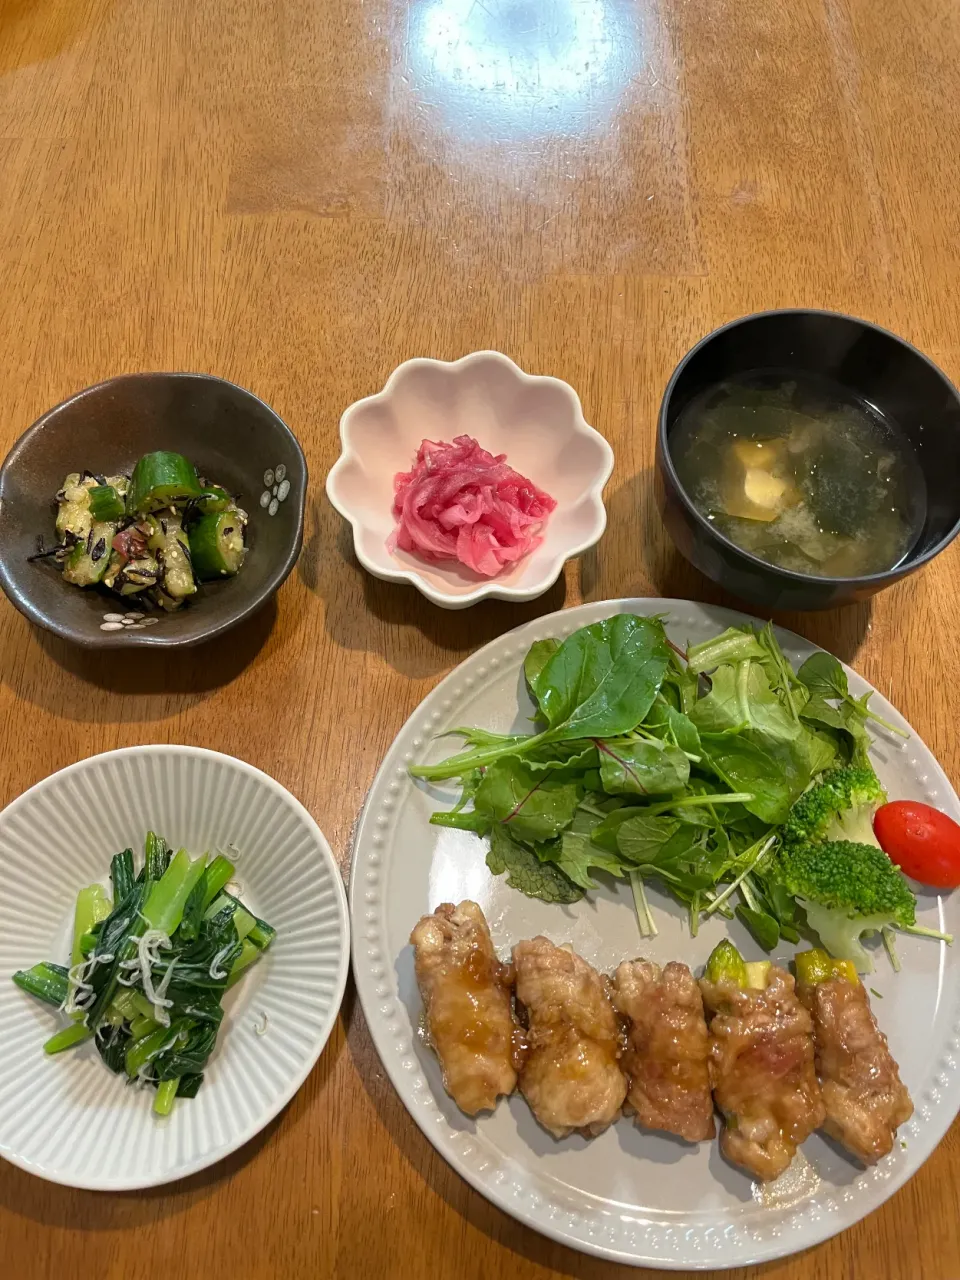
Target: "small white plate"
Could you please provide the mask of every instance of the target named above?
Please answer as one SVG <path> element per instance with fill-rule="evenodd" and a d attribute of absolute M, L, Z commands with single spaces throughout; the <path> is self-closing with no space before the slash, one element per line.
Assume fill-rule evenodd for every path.
<path fill-rule="evenodd" d="M 193 747 L 154 745 L 112 751 L 77 763 L 36 784 L 0 813 L 0 1030 L 0 1156 L 50 1181 L 93 1190 L 130 1190 L 170 1182 L 209 1166 L 247 1142 L 293 1097 L 318 1059 L 338 1015 L 348 967 L 349 929 L 343 881 L 324 836 L 302 805 L 272 778 L 238 759 Z M 237 850 L 236 878 L 250 907 L 278 930 L 271 947 L 225 999 L 226 1017 L 198 1095 L 178 1102 L 168 1118 L 152 1114 L 153 1090 L 132 1088 L 105 1067 L 91 1043 L 48 1058 L 41 1047 L 58 1025 L 57 1014 L 14 986 L 11 974 L 45 959 L 62 963 L 68 955 L 76 893 L 83 885 L 108 881 L 111 855 L 129 846 L 140 851 L 148 828 L 195 855 L 231 845 Z"/>
<path fill-rule="evenodd" d="M 415 358 L 398 366 L 381 392 L 350 405 L 341 418 L 342 454 L 327 477 L 326 490 L 332 505 L 351 523 L 356 557 L 367 571 L 384 580 L 409 582 L 434 603 L 450 609 L 464 608 L 488 597 L 525 601 L 545 593 L 558 578 L 565 561 L 584 552 L 601 538 L 607 521 L 601 493 L 613 470 L 613 452 L 606 440 L 585 421 L 578 396 L 568 384 L 554 377 L 528 375 L 506 356 L 494 351 L 479 351 L 453 362 Z M 490 580 L 457 563 L 429 561 L 387 545 L 393 530 L 394 475 L 409 471 L 423 439 L 448 442 L 461 433 L 470 435 L 492 454 L 506 453 L 509 464 L 552 496 L 558 504 L 545 525 L 542 543 L 526 557 Z"/>
<path fill-rule="evenodd" d="M 428 825 L 433 810 L 450 806 L 453 790 L 416 786 L 406 775 L 409 762 L 444 759 L 457 745 L 434 737 L 457 725 L 480 725 L 499 732 L 529 732 L 530 703 L 522 675 L 522 659 L 534 639 L 565 636 L 584 625 L 617 613 L 664 614 L 671 638 L 694 644 L 751 619 L 733 611 L 678 600 L 640 599 L 591 604 L 538 619 L 494 641 L 461 664 L 427 697 L 401 731 L 377 775 L 358 829 L 350 882 L 355 980 L 374 1043 L 403 1102 L 435 1148 L 483 1195 L 521 1221 L 568 1246 L 623 1262 L 672 1269 L 710 1269 L 751 1264 L 801 1251 L 857 1222 L 881 1204 L 916 1171 L 947 1131 L 960 1103 L 957 1061 L 960 1045 L 960 948 L 914 937 L 898 937 L 903 972 L 893 975 L 881 950 L 869 984 L 882 994 L 873 1006 L 917 1108 L 890 1157 L 865 1172 L 819 1135 L 807 1142 L 790 1175 L 762 1195 L 745 1175 L 722 1160 L 716 1141 L 693 1149 L 667 1136 L 643 1132 L 624 1118 L 594 1141 L 576 1136 L 557 1142 L 539 1127 L 519 1094 L 477 1122 L 460 1113 L 443 1089 L 437 1063 L 418 1035 L 421 1007 L 407 938 L 418 917 L 445 901 L 476 900 L 484 910 L 501 956 L 518 940 L 542 933 L 559 944 L 569 942 L 589 961 L 608 973 L 623 958 L 644 954 L 662 963 L 677 958 L 697 967 L 726 933 L 753 959 L 761 954 L 742 926 L 712 919 L 691 939 L 685 912 L 655 889 L 649 893 L 660 932 L 656 940 L 641 941 L 628 888 L 604 888 L 569 908 L 530 900 L 487 872 L 484 844 L 474 834 Z M 960 820 L 960 802 L 930 751 L 914 735 L 906 742 L 878 737 L 872 759 L 892 798 L 923 799 Z M 960 896 L 922 895 L 917 910 L 920 923 L 960 934 Z M 815 649 L 793 633 L 777 632 L 790 659 L 799 663 Z M 871 706 L 894 725 L 909 727 L 884 698 L 875 694 Z M 851 691 L 859 696 L 871 687 L 848 669 Z M 775 955 L 784 964 L 796 950 L 787 945 Z"/>

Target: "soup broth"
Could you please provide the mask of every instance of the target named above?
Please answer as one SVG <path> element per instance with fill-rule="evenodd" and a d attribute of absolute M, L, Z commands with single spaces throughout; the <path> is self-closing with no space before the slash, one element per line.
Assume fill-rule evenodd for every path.
<path fill-rule="evenodd" d="M 842 388 L 820 378 L 783 372 L 760 371 L 710 387 L 686 405 L 670 438 L 671 454 L 681 483 L 697 509 L 737 546 L 775 565 L 801 573 L 825 577 L 857 577 L 893 569 L 909 553 L 922 529 L 926 512 L 925 483 L 913 449 L 897 426 Z"/>

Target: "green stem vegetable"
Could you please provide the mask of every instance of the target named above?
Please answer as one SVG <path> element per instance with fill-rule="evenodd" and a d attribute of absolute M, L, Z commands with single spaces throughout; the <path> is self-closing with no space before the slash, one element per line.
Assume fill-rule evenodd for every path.
<path fill-rule="evenodd" d="M 219 853 L 207 867 L 204 874 L 204 888 L 202 906 L 204 912 L 231 880 L 235 871 L 235 865 L 224 855 Z"/>
<path fill-rule="evenodd" d="M 154 881 L 160 880 L 169 866 L 171 852 L 164 839 L 152 831 L 148 831 L 145 840 L 144 855 L 145 853 L 144 872 L 146 879 Z"/>
<path fill-rule="evenodd" d="M 171 1080 L 165 1080 L 158 1085 L 152 1111 L 161 1116 L 169 1115 L 176 1097 L 179 1084 L 179 1077 Z"/>
<path fill-rule="evenodd" d="M 13 982 L 23 990 L 55 1008 L 59 1009 L 66 1001 L 69 993 L 68 968 L 47 962 L 35 964 L 31 969 L 18 971 L 13 974 Z"/>
<path fill-rule="evenodd" d="M 640 932 L 642 937 L 647 938 L 658 936 L 658 930 L 653 918 L 645 892 L 642 874 L 638 871 L 630 871 L 629 878 L 635 905 Z"/>
<path fill-rule="evenodd" d="M 57 1032 L 45 1042 L 43 1049 L 46 1054 L 52 1055 L 76 1046 L 92 1038 L 93 1032 L 82 1023 L 75 1022 Z"/>
<path fill-rule="evenodd" d="M 242 977 L 245 970 L 259 959 L 261 951 L 248 937 L 242 941 L 240 955 L 234 960 L 226 986 L 229 991 Z"/>
<path fill-rule="evenodd" d="M 79 890 L 75 909 L 73 937 L 71 952 L 71 965 L 78 965 L 85 959 L 82 947 L 82 942 L 86 934 L 91 931 L 94 925 L 104 920 L 111 914 L 112 905 L 105 889 L 98 883 Z"/>
<path fill-rule="evenodd" d="M 114 957 L 109 975 L 98 995 L 86 1014 L 86 1025 L 96 1031 L 117 989 L 125 961 L 132 959 L 136 953 L 138 940 L 146 930 L 157 930 L 169 937 L 178 927 L 187 898 L 203 872 L 205 859 L 201 857 L 192 862 L 184 849 L 180 850 L 171 860 L 161 879 L 150 883 L 143 906 L 129 925 L 129 930 Z M 151 848 L 148 837 L 148 857 Z"/>

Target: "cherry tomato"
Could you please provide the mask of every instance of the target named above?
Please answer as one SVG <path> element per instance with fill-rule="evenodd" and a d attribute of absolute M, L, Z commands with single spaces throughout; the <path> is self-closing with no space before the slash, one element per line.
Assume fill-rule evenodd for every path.
<path fill-rule="evenodd" d="M 945 814 L 927 804 L 911 801 L 895 801 L 880 807 L 874 817 L 874 832 L 882 848 L 906 875 L 924 884 L 943 889 L 952 889 L 960 886 L 960 825 Z"/>

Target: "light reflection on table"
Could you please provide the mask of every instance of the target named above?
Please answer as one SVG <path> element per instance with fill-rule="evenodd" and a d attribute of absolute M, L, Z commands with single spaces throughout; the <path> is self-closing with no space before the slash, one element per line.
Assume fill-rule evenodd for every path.
<path fill-rule="evenodd" d="M 425 100 L 436 100 L 447 127 L 503 140 L 578 130 L 597 130 L 608 124 L 623 94 L 642 66 L 642 41 L 638 7 L 620 4 L 613 0 L 485 0 L 429 0 L 413 7 L 408 36 L 408 55 L 413 84 Z"/>

